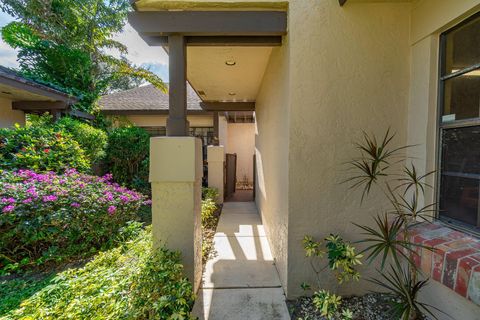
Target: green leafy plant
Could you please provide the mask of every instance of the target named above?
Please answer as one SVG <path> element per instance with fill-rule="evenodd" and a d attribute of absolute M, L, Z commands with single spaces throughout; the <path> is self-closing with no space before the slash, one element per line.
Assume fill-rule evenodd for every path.
<path fill-rule="evenodd" d="M 374 219 L 374 227 L 355 224 L 363 230 L 364 239 L 359 241 L 367 244 L 365 250 L 369 264 L 381 257 L 381 268 L 379 272 L 384 281 L 372 278 L 371 281 L 386 289 L 399 298 L 393 309 L 393 317 L 408 320 L 421 319 L 421 311 L 426 312 L 435 318 L 427 305 L 418 301 L 418 292 L 427 284 L 428 280 L 417 280 L 420 272 L 414 262 L 417 253 L 415 249 L 421 247 L 430 250 L 434 249 L 413 243 L 409 231 L 419 220 L 428 221 L 435 204 L 422 205 L 426 188 L 430 187 L 425 181 L 433 172 L 420 174 L 414 165 L 406 166 L 400 165 L 409 160 L 400 152 L 413 146 L 391 147 L 395 135 L 388 130 L 379 144 L 375 137 L 364 133 L 363 141 L 355 145 L 360 156 L 349 163 L 350 167 L 355 173 L 345 181 L 351 184 L 351 188 L 362 188 L 362 202 L 371 191 L 373 185 L 377 185 L 391 205 L 391 209 L 382 214 L 377 215 Z M 388 264 L 392 271 L 386 274 L 384 270 Z M 404 273 L 403 264 L 407 264 L 408 272 Z"/>
<path fill-rule="evenodd" d="M 13 48 L 18 50 L 18 59 L 22 75 L 64 91 L 80 98 L 75 107 L 88 112 L 95 112 L 95 103 L 99 96 L 108 92 L 137 85 L 139 79 L 148 81 L 162 90 L 166 90 L 165 85 L 159 77 L 146 69 L 134 65 L 126 59 L 127 48 L 112 37 L 123 30 L 127 14 L 131 7 L 129 0 L 108 0 L 104 1 L 92 0 L 77 1 L 73 0 L 58 1 L 48 0 L 3 0 L 0 4 L 0 9 L 14 17 L 16 21 L 10 23 L 3 27 L 1 31 L 3 40 Z M 111 54 L 112 51 L 119 54 L 119 58 Z"/>
<path fill-rule="evenodd" d="M 70 134 L 74 140 L 78 142 L 81 148 L 83 149 L 86 156 L 92 164 L 99 163 L 105 156 L 105 150 L 107 143 L 107 136 L 106 132 L 81 121 L 68 117 L 64 117 L 55 123 L 55 125 L 60 131 L 64 131 Z"/>
<path fill-rule="evenodd" d="M 352 280 L 359 281 L 360 275 L 356 268 L 361 262 L 362 255 L 357 253 L 352 245 L 337 235 L 332 234 L 324 239 L 325 243 L 316 240 L 311 236 L 308 235 L 303 238 L 303 245 L 306 256 L 309 260 L 311 267 L 315 274 L 319 288 L 321 287 L 321 283 L 320 279 L 324 270 L 328 268 L 333 271 L 339 284 Z M 313 304 L 322 315 L 328 319 L 332 319 L 341 312 L 341 319 L 346 320 L 352 319 L 353 315 L 351 311 L 347 309 L 340 310 L 341 304 L 341 296 L 336 295 L 326 290 L 317 290 L 313 292 Z M 304 291 L 311 290 L 311 285 L 303 282 L 301 286 Z M 327 254 L 328 263 L 321 268 L 323 258 Z"/>
<path fill-rule="evenodd" d="M 51 172 L 45 173 L 37 173 L 31 170 L 3 171 L 0 176 L 0 245 L 2 249 L 0 257 L 0 272 L 7 273 L 18 270 L 28 269 L 49 263 L 55 263 L 88 257 L 100 250 L 111 249 L 128 231 L 128 222 L 136 219 L 139 210 L 147 201 L 145 196 L 111 182 L 111 175 L 100 177 L 85 175 L 71 169 L 60 175 Z"/>
<path fill-rule="evenodd" d="M 440 311 L 436 308 L 428 304 L 420 302 L 418 299 L 418 293 L 427 285 L 428 280 L 417 281 L 412 277 L 412 273 L 401 268 L 396 268 L 392 266 L 391 271 L 380 273 L 382 279 L 371 279 L 372 282 L 385 288 L 388 288 L 395 298 L 391 302 L 393 306 L 392 315 L 395 319 L 409 320 L 413 315 L 417 316 L 423 312 L 435 318 L 437 317 L 430 311 L 433 309 Z"/>
<path fill-rule="evenodd" d="M 355 252 L 355 248 L 348 242 L 344 240 L 338 235 L 329 235 L 325 240 L 325 248 L 323 248 L 323 243 L 319 241 L 314 240 L 312 236 L 306 235 L 303 240 L 303 244 L 306 256 L 309 260 L 311 266 L 316 275 L 318 282 L 320 286 L 320 278 L 321 274 L 327 267 L 335 273 L 337 280 L 340 284 L 346 281 L 353 280 L 359 281 L 360 275 L 356 268 L 361 262 L 362 255 Z M 321 268 L 322 259 L 327 253 L 328 263 Z"/>
<path fill-rule="evenodd" d="M 105 165 L 105 171 L 112 173 L 114 181 L 129 187 L 133 187 L 146 186 L 140 182 L 143 180 L 148 188 L 148 160 L 150 140 L 150 135 L 143 129 L 138 127 L 130 126 L 128 127 L 122 127 L 113 129 L 108 136 L 108 146 L 106 150 Z M 143 192 L 148 193 L 148 191 Z"/>
<path fill-rule="evenodd" d="M 205 264 L 213 251 L 213 239 L 219 219 L 219 206 L 216 202 L 216 199 L 218 199 L 218 190 L 214 188 L 202 188 L 202 198 L 201 211 L 202 231 L 203 236 L 202 247 L 202 260 Z"/>
<path fill-rule="evenodd" d="M 90 170 L 90 161 L 78 142 L 74 139 L 70 133 L 58 129 L 51 125 L 29 125 L 22 127 L 18 125 L 11 129 L 7 128 L 0 128 L 0 169 L 6 169 L 10 170 L 28 168 L 37 171 L 47 171 L 62 172 L 69 168 L 77 168 L 77 170 L 84 172 Z"/>
<path fill-rule="evenodd" d="M 321 290 L 313 293 L 313 303 L 317 310 L 319 310 L 322 316 L 328 318 L 326 319 L 331 320 L 338 316 L 343 320 L 349 320 L 353 319 L 353 313 L 348 309 L 344 309 L 340 310 L 342 298 L 326 290 Z"/>
<path fill-rule="evenodd" d="M 58 274 L 50 281 L 48 285 L 23 301 L 20 307 L 11 311 L 6 315 L 7 319 L 43 319 L 47 320 L 64 319 L 191 319 L 190 312 L 193 305 L 194 295 L 191 283 L 182 275 L 183 267 L 180 262 L 180 254 L 163 248 L 159 249 L 154 249 L 151 244 L 152 240 L 151 230 L 148 226 L 145 230 L 137 230 L 137 235 L 132 239 L 120 243 L 118 247 L 98 254 L 82 268 L 70 269 Z"/>
<path fill-rule="evenodd" d="M 216 188 L 208 187 L 203 187 L 202 190 L 202 199 L 210 199 L 216 202 L 218 201 L 219 193 L 217 189 Z"/>

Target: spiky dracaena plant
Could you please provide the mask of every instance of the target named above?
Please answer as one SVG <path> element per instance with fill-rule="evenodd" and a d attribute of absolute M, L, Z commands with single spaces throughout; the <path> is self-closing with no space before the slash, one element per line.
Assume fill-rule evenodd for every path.
<path fill-rule="evenodd" d="M 388 290 L 398 298 L 392 316 L 404 320 L 421 319 L 421 312 L 426 312 L 435 318 L 431 311 L 433 307 L 418 301 L 418 292 L 427 284 L 428 280 L 418 281 L 418 275 L 420 271 L 414 263 L 417 247 L 434 250 L 425 246 L 413 243 L 410 234 L 411 227 L 420 221 L 429 221 L 429 215 L 433 210 L 434 204 L 422 205 L 426 189 L 430 187 L 425 181 L 427 177 L 433 173 L 419 174 L 414 164 L 406 165 L 408 158 L 403 155 L 403 151 L 414 146 L 391 147 L 395 136 L 388 130 L 381 140 L 364 132 L 362 141 L 354 144 L 360 156 L 347 164 L 353 175 L 344 182 L 350 184 L 351 189 L 362 188 L 362 194 L 361 203 L 371 193 L 374 185 L 379 187 L 391 205 L 391 210 L 375 216 L 374 227 L 356 224 L 362 231 L 363 239 L 359 241 L 368 244 L 364 251 L 369 264 L 380 258 L 380 267 L 379 271 L 384 281 L 372 279 L 371 281 Z M 390 265 L 391 272 L 385 271 L 387 265 Z M 406 263 L 407 273 L 403 268 Z"/>

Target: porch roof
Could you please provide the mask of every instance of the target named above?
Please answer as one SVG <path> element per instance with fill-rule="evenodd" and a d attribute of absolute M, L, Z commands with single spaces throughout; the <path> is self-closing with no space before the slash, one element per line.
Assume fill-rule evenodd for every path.
<path fill-rule="evenodd" d="M 161 46 L 169 53 L 169 107 L 169 117 L 167 123 L 167 135 L 175 136 L 188 134 L 186 125 L 187 97 L 186 80 L 190 83 L 202 101 L 202 109 L 210 111 L 253 111 L 262 80 L 270 58 L 272 47 L 282 46 L 282 38 L 287 32 L 287 1 L 201 1 L 140 0 L 132 2 L 136 11 L 129 13 L 128 18 L 131 25 L 148 44 L 154 46 Z"/>
<path fill-rule="evenodd" d="M 24 77 L 12 70 L 2 66 L 0 66 L 0 98 L 5 98 L 13 101 L 11 108 L 31 113 L 34 112 L 49 111 L 53 110 L 60 111 L 68 109 L 69 105 L 76 103 L 78 99 L 66 93 Z"/>

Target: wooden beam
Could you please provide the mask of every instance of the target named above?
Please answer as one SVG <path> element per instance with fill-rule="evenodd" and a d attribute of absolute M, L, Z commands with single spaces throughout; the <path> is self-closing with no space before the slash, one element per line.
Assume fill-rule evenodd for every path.
<path fill-rule="evenodd" d="M 265 47 L 273 47 L 282 45 L 282 36 L 190 36 L 186 37 L 186 46 L 201 46 L 205 47 L 216 46 L 220 46 Z M 140 34 L 141 38 L 150 46 L 160 46 L 164 47 L 168 46 L 168 36 L 150 36 Z"/>
<path fill-rule="evenodd" d="M 202 109 L 206 110 L 207 111 L 254 111 L 255 109 L 255 102 L 202 102 L 201 105 Z"/>
<path fill-rule="evenodd" d="M 248 46 L 257 47 L 261 46 L 265 47 L 280 46 L 282 45 L 282 36 L 188 36 L 187 39 L 187 45 L 190 46 Z"/>
<path fill-rule="evenodd" d="M 339 0 L 340 7 L 341 6 L 342 6 L 348 1 L 346 0 Z"/>
<path fill-rule="evenodd" d="M 128 20 L 135 30 L 143 35 L 152 36 L 178 34 L 182 34 L 186 36 L 193 36 L 197 35 L 208 36 L 234 35 L 245 36 L 278 36 L 285 35 L 287 31 L 287 13 L 283 11 L 144 11 L 140 12 L 130 12 L 128 15 Z"/>
<path fill-rule="evenodd" d="M 169 111 L 169 110 L 164 109 L 162 110 L 101 110 L 101 113 L 107 115 L 168 115 Z M 202 110 L 187 110 L 187 115 L 211 115 L 214 113 L 213 112 Z"/>
<path fill-rule="evenodd" d="M 187 80 L 187 71 L 186 67 L 187 61 L 187 57 L 185 37 L 181 35 L 172 35 L 168 37 L 169 47 L 169 114 L 167 120 L 167 136 L 188 136 L 188 124 L 186 116 L 187 112 L 187 88 L 186 84 Z"/>
<path fill-rule="evenodd" d="M 12 109 L 27 111 L 32 110 L 43 110 L 47 111 L 52 110 L 63 110 L 67 109 L 68 105 L 68 103 L 64 101 L 57 101 L 53 102 L 47 101 L 16 101 L 12 102 Z"/>

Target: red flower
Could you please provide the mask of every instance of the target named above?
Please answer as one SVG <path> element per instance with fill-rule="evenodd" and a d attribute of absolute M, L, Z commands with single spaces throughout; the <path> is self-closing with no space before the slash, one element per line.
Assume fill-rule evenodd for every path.
<path fill-rule="evenodd" d="M 51 151 L 49 150 L 51 149 L 48 148 L 44 149 L 45 154 L 46 153 L 49 153 Z"/>

